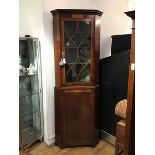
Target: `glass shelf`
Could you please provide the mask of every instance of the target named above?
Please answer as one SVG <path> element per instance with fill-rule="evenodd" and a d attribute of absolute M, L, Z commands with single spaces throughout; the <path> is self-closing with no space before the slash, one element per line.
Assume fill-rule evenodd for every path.
<path fill-rule="evenodd" d="M 23 75 L 19 75 L 19 77 L 32 76 L 37 75 L 37 73 L 33 74 L 28 75 L 28 74 Z"/>
<path fill-rule="evenodd" d="M 32 115 L 40 111 L 38 110 L 39 111 L 35 111 L 31 113 L 23 115 L 20 115 L 22 119 L 22 117 L 27 117 L 28 115 Z"/>
<path fill-rule="evenodd" d="M 39 92 L 35 92 L 37 93 L 30 94 L 23 96 L 18 97 L 20 98 L 24 98 L 30 96 L 34 96 L 32 95 L 38 94 L 39 96 Z"/>
<path fill-rule="evenodd" d="M 20 76 L 19 79 L 19 97 L 22 97 L 35 94 L 38 93 L 39 93 L 39 88 L 38 81 L 39 83 L 38 78 L 38 74 L 36 74 L 34 75 Z"/>
<path fill-rule="evenodd" d="M 36 95 L 30 95 L 19 99 L 19 112 L 20 116 L 23 116 L 31 114 L 35 112 L 40 111 L 39 102 L 40 104 L 39 94 L 34 94 Z"/>
<path fill-rule="evenodd" d="M 23 130 L 30 127 L 34 126 L 40 130 L 40 125 L 41 121 L 40 118 L 41 120 L 40 116 L 40 112 L 39 111 L 35 111 L 37 112 L 34 112 L 30 114 L 28 114 L 22 117 L 20 115 L 20 124 L 21 130 Z"/>

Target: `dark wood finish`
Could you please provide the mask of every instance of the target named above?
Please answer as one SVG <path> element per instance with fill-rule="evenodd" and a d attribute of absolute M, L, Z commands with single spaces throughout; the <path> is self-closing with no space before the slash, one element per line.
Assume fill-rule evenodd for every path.
<path fill-rule="evenodd" d="M 133 20 L 135 20 L 135 10 L 131 11 L 125 12 L 124 13 L 128 16 Z"/>
<path fill-rule="evenodd" d="M 55 86 L 55 117 L 56 123 L 55 121 L 56 129 L 56 145 L 57 145 L 63 148 L 63 147 L 84 146 L 90 146 L 94 147 L 97 142 L 97 139 L 95 139 L 95 113 L 96 107 L 95 109 L 98 92 L 97 93 L 98 87 L 92 86 L 70 86 L 72 87 L 67 86 L 69 87 L 64 87 L 56 88 Z"/>
<path fill-rule="evenodd" d="M 71 89 L 62 89 L 61 102 L 63 102 L 64 111 L 63 118 L 64 116 L 63 123 L 65 125 L 63 129 L 63 133 L 64 133 L 63 137 L 64 141 L 64 144 L 69 145 L 75 144 L 76 145 L 83 145 L 87 143 L 92 143 L 94 139 L 94 126 L 95 128 L 94 121 L 94 115 L 92 115 L 94 112 L 94 98 L 93 94 L 94 94 L 93 89 L 85 88 L 81 89 L 75 88 Z M 69 101 L 68 99 L 69 97 Z M 80 129 L 79 127 L 80 125 Z"/>
<path fill-rule="evenodd" d="M 116 130 L 116 136 L 115 151 L 115 155 L 122 155 L 120 154 L 124 152 L 124 147 L 125 133 L 125 122 L 126 121 L 122 120 L 118 122 L 117 121 Z"/>
<path fill-rule="evenodd" d="M 84 9 L 54 9 L 56 10 L 52 10 L 51 13 L 54 15 L 58 14 L 62 15 L 67 14 L 77 14 L 92 15 L 96 15 L 100 16 L 104 13 L 98 10 L 92 10 L 86 9 L 88 10 Z"/>
<path fill-rule="evenodd" d="M 95 40 L 94 38 L 95 42 L 95 46 L 94 46 L 96 53 L 95 51 L 93 56 L 95 60 L 95 64 L 94 62 L 95 68 L 94 72 L 95 74 L 95 80 L 96 84 L 100 85 L 99 84 L 99 78 L 100 64 L 99 60 L 100 56 L 100 25 L 101 27 L 100 22 L 100 18 L 101 17 L 97 16 L 95 22 Z"/>
<path fill-rule="evenodd" d="M 53 35 L 54 39 L 54 48 L 55 64 L 55 85 L 58 87 L 60 87 L 62 84 L 61 69 L 59 65 L 59 63 L 61 56 L 61 43 L 60 28 L 60 19 L 59 15 L 55 15 L 53 19 L 53 31 L 54 37 Z"/>
<path fill-rule="evenodd" d="M 131 65 L 134 64 L 135 64 L 135 11 L 124 12 L 128 15 L 127 16 L 131 17 L 133 21 L 132 29 L 131 44 L 130 61 L 129 75 L 128 84 L 128 88 L 127 105 L 126 124 L 125 132 L 125 136 L 124 153 L 126 155 L 134 155 L 135 153 L 135 70 L 133 69 L 131 69 Z"/>
<path fill-rule="evenodd" d="M 95 10 L 84 10 L 78 9 L 74 10 L 70 9 L 57 9 L 50 12 L 53 14 L 53 23 L 54 41 L 55 63 L 55 123 L 56 141 L 56 145 L 61 147 L 86 146 L 94 146 L 97 142 L 95 135 L 95 113 L 98 99 L 99 77 L 99 68 L 100 46 L 100 17 L 102 14 L 102 12 Z M 64 21 L 87 21 L 91 22 L 91 33 L 90 59 L 90 79 L 92 79 L 88 82 L 67 82 L 65 79 L 65 67 L 59 67 L 60 58 L 65 57 L 64 36 Z"/>

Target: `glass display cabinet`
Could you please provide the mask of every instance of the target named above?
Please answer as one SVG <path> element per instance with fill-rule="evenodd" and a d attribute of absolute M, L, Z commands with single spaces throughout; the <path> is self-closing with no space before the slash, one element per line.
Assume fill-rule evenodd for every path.
<path fill-rule="evenodd" d="M 33 144 L 35 142 L 42 139 L 42 117 L 42 88 L 41 81 L 40 52 L 40 48 L 38 39 L 29 37 L 28 38 L 24 37 L 26 38 L 19 38 L 19 131 L 20 139 L 19 141 L 20 145 L 20 149 L 23 150 L 27 148 Z"/>
<path fill-rule="evenodd" d="M 55 63 L 55 123 L 56 141 L 56 145 L 59 145 L 60 147 L 77 146 L 93 146 L 97 143 L 95 136 L 95 114 L 97 101 L 98 97 L 99 79 L 99 66 L 100 44 L 100 19 L 102 12 L 97 10 L 61 9 L 58 9 L 50 11 L 53 15 L 53 23 L 54 41 Z"/>

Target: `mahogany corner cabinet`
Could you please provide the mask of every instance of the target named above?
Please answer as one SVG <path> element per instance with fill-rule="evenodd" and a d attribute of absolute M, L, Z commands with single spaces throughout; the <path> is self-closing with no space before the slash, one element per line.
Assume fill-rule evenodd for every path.
<path fill-rule="evenodd" d="M 99 87 L 99 69 L 100 47 L 100 18 L 103 12 L 96 10 L 68 9 L 57 9 L 50 12 L 53 14 L 53 23 L 54 43 L 55 65 L 55 122 L 56 144 L 57 145 L 62 148 L 66 147 L 85 146 L 95 146 L 97 142 L 95 134 L 95 113 L 97 104 Z"/>

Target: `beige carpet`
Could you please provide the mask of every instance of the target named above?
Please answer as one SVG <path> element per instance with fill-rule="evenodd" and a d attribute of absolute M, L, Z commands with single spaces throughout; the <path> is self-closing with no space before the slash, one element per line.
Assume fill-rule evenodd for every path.
<path fill-rule="evenodd" d="M 115 150 L 114 146 L 110 144 L 103 140 L 101 140 L 96 146 L 95 148 L 87 147 L 83 147 L 69 148 L 61 149 L 58 147 L 57 146 L 49 147 L 43 143 L 42 143 L 31 151 L 31 154 L 34 155 L 114 155 L 114 150 Z"/>

